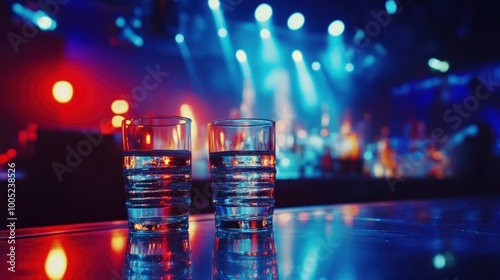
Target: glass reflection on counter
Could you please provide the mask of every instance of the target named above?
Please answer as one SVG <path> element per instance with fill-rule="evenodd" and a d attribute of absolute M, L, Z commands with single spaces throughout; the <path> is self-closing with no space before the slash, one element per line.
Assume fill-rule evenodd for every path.
<path fill-rule="evenodd" d="M 126 260 L 125 267 L 126 279 L 192 279 L 192 253 L 190 244 L 188 230 L 182 232 L 166 233 L 158 235 L 141 235 L 129 233 L 126 253 Z"/>
<path fill-rule="evenodd" d="M 238 232 L 218 231 L 216 235 L 213 255 L 212 274 L 214 280 L 235 279 L 278 279 L 278 269 L 273 230 L 256 233 L 244 233 Z"/>

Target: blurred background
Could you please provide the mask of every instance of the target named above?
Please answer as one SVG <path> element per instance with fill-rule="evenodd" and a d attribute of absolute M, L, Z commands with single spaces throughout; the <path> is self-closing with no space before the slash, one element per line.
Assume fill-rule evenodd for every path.
<path fill-rule="evenodd" d="M 500 102 L 499 1 L 376 0 L 330 1 L 167 0 L 9 1 L 0 3 L 0 29 L 4 37 L 0 42 L 0 180 L 7 185 L 7 163 L 16 164 L 16 209 L 21 227 L 80 222 L 125 219 L 121 159 L 120 123 L 123 118 L 140 115 L 183 115 L 193 119 L 193 214 L 211 212 L 206 123 L 214 119 L 241 117 L 269 118 L 277 122 L 277 207 L 384 200 L 429 198 L 494 193 L 500 192 Z"/>

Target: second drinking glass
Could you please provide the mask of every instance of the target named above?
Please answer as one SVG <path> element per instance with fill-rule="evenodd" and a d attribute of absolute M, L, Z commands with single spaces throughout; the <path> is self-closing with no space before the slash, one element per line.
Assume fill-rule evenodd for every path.
<path fill-rule="evenodd" d="M 251 231 L 271 229 L 274 207 L 274 192 L 276 171 L 275 166 L 275 124 L 272 120 L 256 119 L 234 119 L 232 120 L 217 120 L 208 124 L 208 131 L 210 170 L 212 180 L 213 204 L 215 211 L 215 221 L 217 229 Z"/>

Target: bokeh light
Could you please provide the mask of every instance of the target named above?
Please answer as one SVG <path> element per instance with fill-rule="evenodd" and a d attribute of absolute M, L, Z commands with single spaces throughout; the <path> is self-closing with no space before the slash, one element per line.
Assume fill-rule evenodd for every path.
<path fill-rule="evenodd" d="M 270 33 L 269 29 L 265 28 L 261 30 L 260 33 L 260 37 L 263 39 L 269 39 L 271 37 L 271 33 Z"/>
<path fill-rule="evenodd" d="M 256 9 L 255 13 L 255 17 L 257 21 L 262 22 L 268 21 L 271 17 L 273 13 L 273 11 L 270 5 L 264 3 L 264 4 L 259 5 Z"/>
<path fill-rule="evenodd" d="M 294 52 L 293 50 L 292 57 L 295 62 L 299 62 L 303 60 L 303 56 L 301 52 L 302 51 L 296 50 Z"/>
<path fill-rule="evenodd" d="M 118 114 L 122 114 L 127 113 L 129 109 L 129 105 L 127 101 L 123 100 L 115 100 L 111 105 L 111 109 L 113 113 Z"/>
<path fill-rule="evenodd" d="M 398 6 L 397 8 L 397 3 L 393 0 L 387 0 L 385 3 L 385 7 L 388 14 L 393 14 L 397 12 Z"/>
<path fill-rule="evenodd" d="M 49 252 L 46 259 L 45 264 L 45 271 L 48 278 L 52 280 L 57 280 L 63 278 L 67 268 L 67 258 L 64 249 L 59 245 L 55 245 Z"/>
<path fill-rule="evenodd" d="M 319 71 L 321 68 L 321 64 L 318 62 L 316 61 L 312 63 L 312 66 L 311 66 L 314 71 Z"/>
<path fill-rule="evenodd" d="M 242 50 L 238 50 L 236 53 L 236 57 L 239 62 L 243 62 L 247 61 L 247 57 L 246 53 Z"/>
<path fill-rule="evenodd" d="M 12 158 L 16 157 L 17 153 L 17 151 L 15 149 L 11 148 L 12 149 L 8 149 L 6 153 L 7 156 L 12 159 Z"/>
<path fill-rule="evenodd" d="M 217 0 L 209 0 L 208 3 L 208 4 L 210 8 L 210 9 L 215 10 L 219 9 L 220 5 L 220 2 Z"/>
<path fill-rule="evenodd" d="M 223 28 L 220 28 L 218 31 L 218 33 L 219 37 L 223 38 L 227 36 L 228 32 L 227 33 L 227 29 Z"/>
<path fill-rule="evenodd" d="M 183 35 L 181 34 L 177 34 L 175 37 L 175 41 L 180 44 L 181 43 L 183 43 L 185 39 Z"/>
<path fill-rule="evenodd" d="M 122 124 L 122 122 L 124 119 L 124 117 L 119 115 L 115 115 L 115 117 L 114 115 L 111 121 L 112 122 L 112 126 L 116 128 L 120 128 Z"/>
<path fill-rule="evenodd" d="M 344 23 L 340 20 L 334 20 L 329 26 L 328 31 L 331 36 L 339 36 L 344 32 L 345 28 L 345 27 Z"/>
<path fill-rule="evenodd" d="M 350 72 L 354 71 L 354 65 L 351 63 L 347 63 L 345 66 L 345 70 L 348 72 Z"/>
<path fill-rule="evenodd" d="M 289 29 L 294 30 L 298 30 L 303 27 L 303 26 L 305 22 L 305 18 L 303 15 L 303 14 L 297 12 L 297 13 L 292 14 L 289 18 L 287 22 Z"/>
<path fill-rule="evenodd" d="M 54 84 L 52 91 L 53 92 L 53 96 L 57 102 L 62 103 L 66 103 L 70 101 L 72 99 L 73 95 L 73 89 L 72 84 L 66 81 L 59 81 Z"/>

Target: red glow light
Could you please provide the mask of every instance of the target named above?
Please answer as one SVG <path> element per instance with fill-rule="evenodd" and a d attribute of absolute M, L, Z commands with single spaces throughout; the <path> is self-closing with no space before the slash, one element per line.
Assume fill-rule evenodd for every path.
<path fill-rule="evenodd" d="M 2 165 L 6 163 L 7 163 L 7 162 L 9 159 L 7 155 L 5 154 L 0 154 L 0 164 L 2 164 Z"/>
<path fill-rule="evenodd" d="M 17 153 L 17 151 L 16 150 L 11 148 L 12 149 L 9 149 L 6 153 L 7 156 L 11 159 L 15 157 L 16 157 Z"/>

